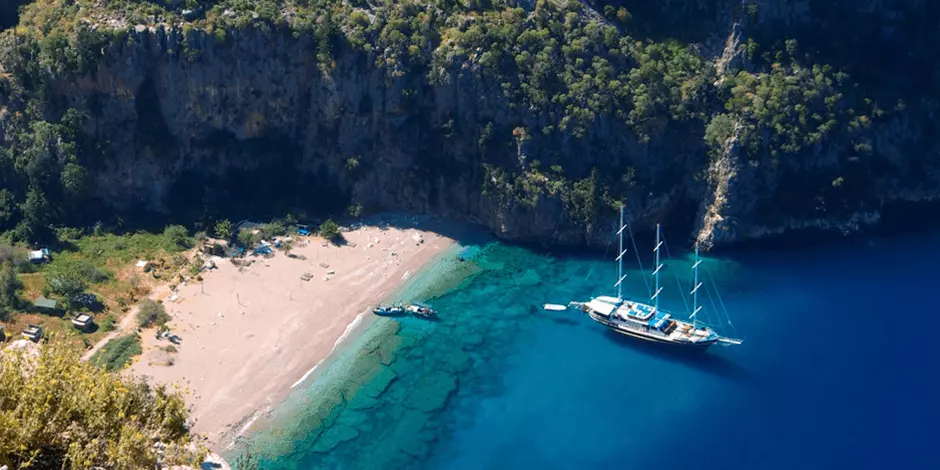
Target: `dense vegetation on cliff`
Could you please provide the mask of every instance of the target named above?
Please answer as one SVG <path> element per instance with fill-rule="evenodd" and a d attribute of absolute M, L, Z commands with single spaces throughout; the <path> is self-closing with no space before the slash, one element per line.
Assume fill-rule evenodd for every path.
<path fill-rule="evenodd" d="M 333 213 L 349 208 L 428 210 L 472 218 L 519 238 L 581 243 L 606 238 L 606 228 L 596 229 L 622 201 L 641 222 L 672 216 L 678 224 L 699 230 L 712 212 L 732 240 L 821 218 L 839 223 L 859 213 L 876 212 L 889 200 L 931 200 L 938 195 L 938 165 L 930 115 L 937 107 L 937 54 L 932 45 L 940 36 L 933 4 L 917 0 L 829 1 L 717 0 L 646 2 L 627 0 L 595 1 L 440 0 L 428 2 L 297 0 L 75 1 L 39 0 L 22 6 L 18 25 L 0 36 L 0 229 L 26 241 L 49 237 L 51 225 L 88 223 L 107 216 L 109 207 L 163 209 L 210 224 L 238 202 L 247 207 L 297 207 Z"/>

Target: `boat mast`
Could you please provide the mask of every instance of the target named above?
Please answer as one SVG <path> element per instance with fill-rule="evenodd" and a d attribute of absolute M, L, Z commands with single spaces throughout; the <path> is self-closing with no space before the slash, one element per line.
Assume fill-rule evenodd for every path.
<path fill-rule="evenodd" d="M 622 265 L 623 261 L 623 257 L 626 252 L 623 245 L 623 232 L 626 227 L 624 223 L 624 206 L 621 204 L 620 211 L 620 226 L 618 231 L 619 241 L 619 254 L 617 258 L 618 264 L 618 280 L 615 286 L 617 289 L 617 299 L 622 301 L 622 283 L 626 276 L 623 273 Z"/>
<path fill-rule="evenodd" d="M 698 268 L 701 262 L 699 258 L 699 246 L 696 241 L 695 248 L 695 261 L 693 265 L 694 282 L 693 283 L 694 287 L 690 293 L 693 297 L 693 311 L 690 317 L 693 321 L 693 328 L 697 328 L 696 314 L 703 308 L 697 304 L 697 292 L 703 283 L 698 280 Z"/>
<path fill-rule="evenodd" d="M 660 262 L 660 249 L 663 245 L 663 241 L 661 241 L 661 237 L 660 224 L 657 224 L 656 229 L 656 247 L 654 248 L 655 258 L 655 263 L 656 267 L 653 272 L 655 283 L 655 288 L 650 300 L 654 302 L 654 312 L 658 312 L 659 299 L 659 295 L 661 292 L 659 273 L 663 266 Z"/>

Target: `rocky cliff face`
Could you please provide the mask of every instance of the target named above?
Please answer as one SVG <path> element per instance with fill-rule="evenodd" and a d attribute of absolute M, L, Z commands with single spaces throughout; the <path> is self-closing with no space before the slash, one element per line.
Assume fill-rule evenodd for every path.
<path fill-rule="evenodd" d="M 866 93 L 885 106 L 895 106 L 887 111 L 873 107 L 876 123 L 870 131 L 853 137 L 842 134 L 805 149 L 794 158 L 782 159 L 771 150 L 744 158 L 738 133 L 747 116 L 735 116 L 735 132 L 715 152 L 708 174 L 709 185 L 700 213 L 697 240 L 707 246 L 730 244 L 737 240 L 765 238 L 807 229 L 851 233 L 879 223 L 885 208 L 900 202 L 934 203 L 940 200 L 940 150 L 933 136 L 938 129 L 932 116 L 938 111 L 937 88 L 928 84 L 940 74 L 932 53 L 920 39 L 938 36 L 937 6 L 919 0 L 847 2 L 744 0 L 731 19 L 725 47 L 715 65 L 753 71 L 744 45 L 747 40 L 768 41 L 772 38 L 799 38 L 820 59 L 843 66 L 858 78 L 858 87 L 848 93 Z M 800 201 L 800 191 L 816 192 L 815 196 Z M 811 188 L 825 187 L 828 180 L 833 189 L 829 194 Z M 897 92 L 906 88 L 916 90 L 912 98 Z M 849 197 L 843 187 L 851 179 L 854 186 Z M 915 79 L 902 71 L 915 71 L 920 76 Z"/>
<path fill-rule="evenodd" d="M 707 160 L 701 143 L 682 138 L 683 130 L 667 129 L 648 144 L 640 145 L 626 126 L 608 117 L 599 120 L 586 139 L 557 140 L 535 135 L 522 139 L 512 133 L 517 128 L 539 129 L 548 124 L 543 116 L 511 105 L 496 84 L 482 80 L 473 71 L 474 63 L 459 63 L 444 72 L 442 83 L 431 86 L 424 75 L 407 73 L 391 79 L 373 65 L 376 56 L 351 50 L 336 55 L 334 67 L 324 72 L 317 64 L 315 43 L 283 31 L 233 30 L 223 42 L 199 30 L 137 27 L 120 43 L 109 44 L 94 73 L 60 80 L 53 88 L 72 107 L 89 112 L 83 131 L 108 144 L 109 155 L 94 172 L 97 196 L 121 209 L 136 208 L 165 212 L 209 198 L 217 202 L 254 193 L 259 200 L 272 198 L 270 192 L 293 191 L 301 195 L 296 204 L 334 210 L 358 203 L 368 210 L 401 210 L 427 212 L 478 222 L 509 239 L 571 245 L 608 244 L 609 223 L 594 228 L 569 217 L 560 198 L 540 195 L 533 204 L 522 204 L 483 190 L 487 182 L 482 166 L 487 161 L 510 160 L 522 170 L 545 153 L 560 154 L 570 172 L 586 174 L 597 160 L 612 159 L 618 166 L 638 168 L 638 179 L 656 180 L 703 165 Z M 637 195 L 634 210 L 638 217 L 649 222 L 701 191 L 702 183 L 691 179 L 655 195 Z M 491 156 L 482 156 L 478 139 L 487 124 L 495 128 Z M 680 167 L 665 167 L 663 154 L 676 155 L 667 161 Z"/>
<path fill-rule="evenodd" d="M 513 189 L 488 168 L 494 165 L 539 183 L 550 163 L 562 164 L 570 180 L 589 181 L 592 169 L 618 173 L 613 179 L 630 180 L 613 199 L 626 200 L 632 219 L 642 226 L 666 220 L 708 246 L 776 235 L 792 229 L 820 228 L 850 231 L 877 221 L 883 208 L 893 201 L 933 201 L 940 197 L 940 150 L 934 142 L 936 98 L 930 89 L 921 101 L 900 103 L 883 80 L 893 72 L 868 77 L 885 112 L 864 133 L 835 133 L 784 156 L 769 144 L 773 132 L 754 123 L 753 111 L 729 113 L 732 132 L 710 148 L 705 139 L 707 121 L 665 121 L 643 139 L 620 119 L 603 114 L 594 117 L 580 138 L 539 132 L 553 123 L 542 113 L 507 98 L 500 83 L 483 74 L 480 51 L 446 61 L 440 70 L 391 70 L 376 67 L 377 53 L 337 46 L 328 67 L 321 65 L 316 40 L 283 27 L 231 29 L 221 35 L 188 26 L 126 26 L 127 35 L 106 43 L 91 72 L 62 75 L 50 84 L 47 114 L 54 115 L 71 106 L 88 113 L 83 132 L 103 144 L 106 156 L 93 164 L 95 196 L 116 208 L 170 212 L 195 205 L 249 204 L 283 195 L 291 204 L 332 211 L 356 204 L 368 209 L 431 212 L 481 223 L 507 239 L 573 245 L 607 245 L 616 217 L 613 208 L 598 201 L 593 220 L 576 216 L 570 200 L 546 190 L 529 197 L 506 197 Z M 711 63 L 714 95 L 733 93 L 721 84 L 739 71 L 760 75 L 748 48 L 749 41 L 800 36 L 846 16 L 865 25 L 865 31 L 878 31 L 882 47 L 911 37 L 900 30 L 935 8 L 921 1 L 813 2 L 703 0 L 696 2 L 663 2 L 659 10 L 626 1 L 613 4 L 634 8 L 634 22 L 645 13 L 676 25 L 692 14 L 701 26 L 689 39 Z M 757 150 L 742 150 L 745 130 L 765 138 Z M 724 99 L 710 99 L 710 115 L 725 112 Z M 833 51 L 813 46 L 820 61 Z M 587 194 L 601 201 L 600 189 L 588 187 Z M 934 34 L 935 24 L 917 26 Z M 864 94 L 846 86 L 845 94 Z M 920 70 L 932 75 L 936 65 Z"/>

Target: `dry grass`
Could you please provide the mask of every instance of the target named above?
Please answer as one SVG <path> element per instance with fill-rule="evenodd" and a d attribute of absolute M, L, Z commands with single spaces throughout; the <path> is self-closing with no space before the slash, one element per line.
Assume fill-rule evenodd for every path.
<path fill-rule="evenodd" d="M 184 250 L 165 235 L 139 232 L 125 235 L 94 235 L 68 240 L 74 250 L 53 253 L 53 263 L 39 267 L 38 272 L 19 274 L 23 285 L 21 297 L 28 308 L 41 294 L 46 286 L 47 273 L 63 266 L 76 263 L 85 263 L 108 272 L 110 276 L 107 281 L 89 285 L 87 291 L 96 295 L 104 306 L 101 312 L 92 313 L 96 327 L 95 331 L 88 333 L 80 332 L 72 326 L 70 312 L 61 312 L 59 316 L 34 313 L 27 310 L 14 313 L 11 320 L 3 325 L 9 337 L 19 338 L 22 330 L 29 324 L 37 324 L 43 327 L 45 335 L 55 334 L 64 338 L 78 349 L 87 349 L 108 334 L 100 326 L 110 316 L 117 325 L 130 308 L 144 298 L 157 286 L 164 283 L 175 283 L 179 270 L 184 269 L 194 254 L 196 249 Z M 135 265 L 140 258 L 153 262 L 154 268 L 149 272 L 144 272 Z"/>

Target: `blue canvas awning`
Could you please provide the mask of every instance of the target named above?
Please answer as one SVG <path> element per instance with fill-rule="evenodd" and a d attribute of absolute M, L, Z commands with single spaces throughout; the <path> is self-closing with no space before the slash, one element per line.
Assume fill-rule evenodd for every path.
<path fill-rule="evenodd" d="M 658 311 L 654 317 L 648 321 L 648 326 L 655 328 L 661 328 L 667 322 L 671 315 L 662 311 Z"/>

